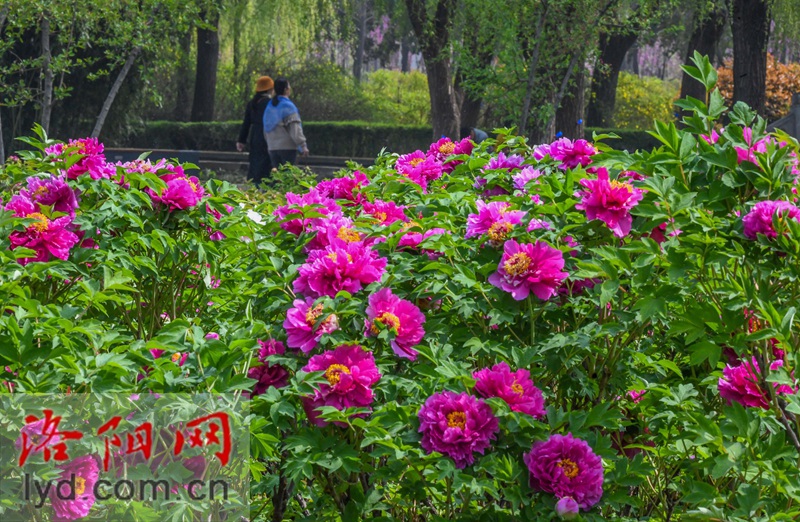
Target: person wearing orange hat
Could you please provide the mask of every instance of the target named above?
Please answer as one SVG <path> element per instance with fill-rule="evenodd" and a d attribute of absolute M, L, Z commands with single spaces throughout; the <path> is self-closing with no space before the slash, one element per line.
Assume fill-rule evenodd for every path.
<path fill-rule="evenodd" d="M 263 128 L 263 113 L 274 92 L 274 81 L 268 76 L 262 76 L 256 81 L 255 96 L 247 103 L 244 118 L 236 145 L 238 152 L 244 152 L 249 134 L 249 166 L 247 178 L 257 187 L 265 180 L 269 178 L 272 167 L 267 143 L 264 137 Z"/>

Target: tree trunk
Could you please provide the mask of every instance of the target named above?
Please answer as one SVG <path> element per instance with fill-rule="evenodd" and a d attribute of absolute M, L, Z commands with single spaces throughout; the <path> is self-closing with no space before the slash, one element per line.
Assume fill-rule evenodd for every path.
<path fill-rule="evenodd" d="M 559 89 L 553 101 L 553 111 L 550 116 L 545 127 L 548 130 L 549 134 L 548 138 L 552 139 L 556 131 L 551 129 L 554 128 L 556 113 L 562 102 L 568 88 L 569 82 L 579 58 L 577 53 L 572 56 L 569 64 Z"/>
<path fill-rule="evenodd" d="M 53 72 L 51 66 L 52 57 L 50 45 L 50 23 L 46 13 L 42 18 L 40 28 L 41 26 L 42 66 L 42 71 L 44 78 L 41 125 L 45 132 L 48 133 L 49 129 L 53 105 L 53 95 L 54 81 Z"/>
<path fill-rule="evenodd" d="M 180 38 L 180 46 L 181 52 L 179 61 L 177 65 L 176 78 L 176 91 L 177 91 L 173 116 L 176 121 L 189 121 L 191 114 L 191 106 L 188 102 L 191 98 L 192 94 L 191 69 L 191 60 L 190 56 L 193 37 L 193 31 L 189 30 Z"/>
<path fill-rule="evenodd" d="M 586 77 L 586 72 L 581 65 L 575 75 L 575 80 L 570 87 L 556 111 L 556 116 L 555 130 L 563 133 L 563 136 L 572 139 L 583 139 L 585 126 L 583 121 L 585 117 L 584 111 L 585 105 Z"/>
<path fill-rule="evenodd" d="M 632 74 L 639 75 L 639 49 L 638 44 L 634 43 L 630 48 L 626 54 L 621 67 L 621 71 L 629 72 Z"/>
<path fill-rule="evenodd" d="M 130 53 L 125 63 L 120 71 L 105 100 L 90 137 L 98 138 L 113 103 L 117 95 L 135 60 L 141 51 L 141 47 L 135 47 Z"/>
<path fill-rule="evenodd" d="M 195 81 L 195 89 L 191 115 L 191 121 L 211 121 L 214 116 L 214 109 L 217 73 L 219 58 L 219 40 L 218 35 L 219 13 L 215 12 L 208 21 L 211 28 L 197 27 L 197 67 Z"/>
<path fill-rule="evenodd" d="M 401 72 L 406 73 L 410 72 L 410 35 L 404 35 L 401 40 Z"/>
<path fill-rule="evenodd" d="M 357 35 L 358 41 L 356 51 L 354 56 L 353 73 L 356 82 L 361 83 L 362 69 L 364 60 L 365 48 L 367 33 L 367 0 L 361 0 L 358 7 L 357 30 Z"/>
<path fill-rule="evenodd" d="M 519 127 L 518 131 L 520 135 L 525 135 L 532 100 L 533 90 L 535 83 L 541 44 L 541 37 L 547 12 L 548 5 L 546 1 L 543 4 L 543 10 L 538 20 L 534 38 L 534 47 L 528 67 L 528 74 Z"/>
<path fill-rule="evenodd" d="M 723 33 L 726 20 L 726 11 L 721 4 L 717 9 L 707 14 L 703 20 L 696 20 L 693 31 L 690 38 L 684 63 L 691 66 L 691 58 L 696 50 L 703 55 L 711 57 L 715 56 L 717 45 Z M 707 101 L 705 89 L 702 84 L 683 72 L 680 95 L 681 100 L 688 95 L 700 100 Z"/>
<path fill-rule="evenodd" d="M 734 53 L 733 76 L 734 86 L 733 101 L 742 101 L 763 116 L 765 112 L 766 92 L 767 45 L 770 32 L 770 25 L 769 0 L 733 0 L 732 23 Z"/>
<path fill-rule="evenodd" d="M 459 128 L 459 113 L 457 108 L 453 84 L 452 69 L 449 45 L 452 17 L 456 10 L 456 0 L 438 0 L 431 20 L 428 16 L 427 2 L 423 0 L 405 0 L 412 26 L 424 58 L 431 101 L 431 114 L 434 138 L 444 135 L 455 137 Z"/>
<path fill-rule="evenodd" d="M 638 35 L 634 33 L 626 34 L 612 34 L 602 33 L 600 37 L 599 58 L 592 77 L 591 98 L 589 104 L 587 117 L 589 126 L 604 127 L 610 126 L 613 119 L 616 96 L 616 92 L 621 64 L 630 47 L 635 43 Z"/>
<path fill-rule="evenodd" d="M 434 139 L 444 136 L 457 137 L 459 127 L 458 116 L 452 78 L 450 61 L 442 59 L 431 61 L 425 60 L 431 104 L 431 116 L 433 127 L 433 135 Z"/>

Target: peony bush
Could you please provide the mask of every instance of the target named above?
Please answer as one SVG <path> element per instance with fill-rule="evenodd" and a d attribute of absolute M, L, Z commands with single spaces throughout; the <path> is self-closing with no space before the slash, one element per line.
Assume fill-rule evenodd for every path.
<path fill-rule="evenodd" d="M 581 517 L 585 520 L 791 520 L 800 515 L 796 302 L 800 289 L 800 211 L 797 206 L 798 143 L 786 135 L 766 135 L 765 122 L 742 104 L 727 112 L 711 65 L 704 58 L 686 71 L 706 85 L 710 103 L 689 99 L 677 102 L 690 113 L 681 129 L 658 121 L 652 134 L 663 144 L 655 151 L 614 151 L 613 136 L 532 146 L 508 130 L 479 145 L 441 139 L 424 152 L 379 155 L 373 168 L 350 169 L 275 202 L 216 181 L 200 183 L 186 166 L 148 160 L 109 166 L 98 143 L 55 145 L 43 136 L 4 167 L 0 286 L 5 312 L 0 318 L 0 354 L 4 393 L 91 390 L 134 392 L 203 391 L 241 393 L 251 407 L 252 520 L 549 520 Z M 57 513 L 85 513 L 86 505 Z"/>

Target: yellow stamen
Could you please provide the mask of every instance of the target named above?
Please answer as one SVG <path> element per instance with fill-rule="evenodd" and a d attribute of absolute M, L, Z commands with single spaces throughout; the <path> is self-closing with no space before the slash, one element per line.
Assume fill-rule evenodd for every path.
<path fill-rule="evenodd" d="M 448 427 L 464 429 L 467 421 L 466 413 L 461 411 L 454 411 L 448 414 L 447 413 Z"/>
<path fill-rule="evenodd" d="M 504 269 L 507 274 L 513 276 L 518 276 L 524 274 L 528 269 L 531 263 L 531 259 L 527 254 L 520 252 L 511 256 L 504 264 Z"/>
<path fill-rule="evenodd" d="M 42 214 L 37 212 L 38 213 L 31 213 L 25 217 L 28 218 L 38 220 L 31 225 L 27 228 L 34 230 L 39 233 L 42 233 L 48 229 L 49 225 L 49 221 L 47 217 Z"/>
<path fill-rule="evenodd" d="M 171 359 L 173 363 L 177 363 L 180 359 L 181 358 L 181 354 L 179 353 L 174 353 L 171 357 Z"/>
<path fill-rule="evenodd" d="M 382 222 L 386 221 L 387 217 L 387 214 L 384 212 L 379 212 L 381 211 L 374 213 L 373 216 L 381 222 Z"/>
<path fill-rule="evenodd" d="M 402 229 L 404 231 L 412 227 L 417 227 L 421 228 L 421 226 L 418 222 L 414 221 L 410 221 L 408 222 L 403 224 Z"/>
<path fill-rule="evenodd" d="M 76 476 L 75 481 L 76 486 L 75 487 L 75 492 L 76 496 L 82 495 L 85 492 L 86 488 L 86 480 L 80 476 Z"/>
<path fill-rule="evenodd" d="M 556 464 L 561 468 L 563 473 L 566 477 L 571 479 L 576 477 L 579 473 L 580 469 L 577 464 L 573 461 L 569 459 L 563 459 Z"/>
<path fill-rule="evenodd" d="M 376 335 L 379 334 L 379 330 L 375 322 L 380 323 L 388 327 L 392 331 L 393 331 L 396 335 L 400 327 L 400 320 L 396 315 L 389 312 L 384 312 L 377 317 L 373 323 L 371 327 L 372 333 Z"/>
<path fill-rule="evenodd" d="M 47 186 L 43 185 L 41 186 L 40 186 L 33 192 L 32 196 L 34 197 L 43 195 L 49 193 L 49 190 Z"/>
<path fill-rule="evenodd" d="M 334 363 L 329 366 L 324 375 L 326 378 L 332 387 L 339 383 L 342 373 L 351 374 L 349 368 L 341 364 Z"/>
<path fill-rule="evenodd" d="M 451 154 L 454 152 L 455 148 L 455 143 L 451 142 L 449 142 L 442 144 L 439 148 L 439 152 L 443 153 L 444 154 Z"/>
<path fill-rule="evenodd" d="M 349 228 L 343 226 L 339 230 L 337 234 L 337 238 L 341 239 L 347 242 L 356 242 L 360 240 L 359 233 Z"/>
<path fill-rule="evenodd" d="M 504 240 L 513 227 L 512 223 L 506 222 L 496 222 L 490 226 L 488 233 L 490 240 L 497 242 Z"/>
<path fill-rule="evenodd" d="M 314 307 L 307 310 L 306 315 L 306 322 L 308 326 L 313 327 L 316 321 L 321 315 L 323 310 L 323 305 L 319 304 Z"/>
<path fill-rule="evenodd" d="M 330 259 L 334 262 L 337 262 L 337 254 L 334 252 L 330 253 L 326 256 L 326 257 Z"/>
<path fill-rule="evenodd" d="M 524 390 L 522 386 L 517 382 L 515 381 L 513 385 L 511 387 L 512 391 L 521 396 L 524 394 Z"/>
<path fill-rule="evenodd" d="M 410 165 L 413 167 L 415 167 L 424 162 L 424 158 L 414 158 L 413 160 L 409 161 L 409 165 Z"/>
<path fill-rule="evenodd" d="M 611 180 L 610 184 L 612 188 L 623 188 L 629 192 L 629 193 L 633 193 L 633 188 L 631 184 L 623 182 L 621 182 L 617 180 Z"/>
<path fill-rule="evenodd" d="M 192 190 L 192 191 L 196 193 L 198 191 L 198 187 L 197 186 L 193 181 L 189 180 L 188 179 L 188 183 L 189 183 Z"/>

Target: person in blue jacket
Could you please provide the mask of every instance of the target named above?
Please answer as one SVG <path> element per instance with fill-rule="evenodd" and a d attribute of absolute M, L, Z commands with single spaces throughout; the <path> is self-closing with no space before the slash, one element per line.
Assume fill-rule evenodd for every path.
<path fill-rule="evenodd" d="M 289 98 L 291 91 L 291 86 L 286 78 L 279 78 L 275 83 L 275 95 L 265 109 L 263 119 L 263 130 L 269 149 L 270 158 L 274 168 L 287 163 L 295 165 L 298 152 L 304 156 L 308 156 L 309 152 L 303 131 L 298 109 Z"/>

